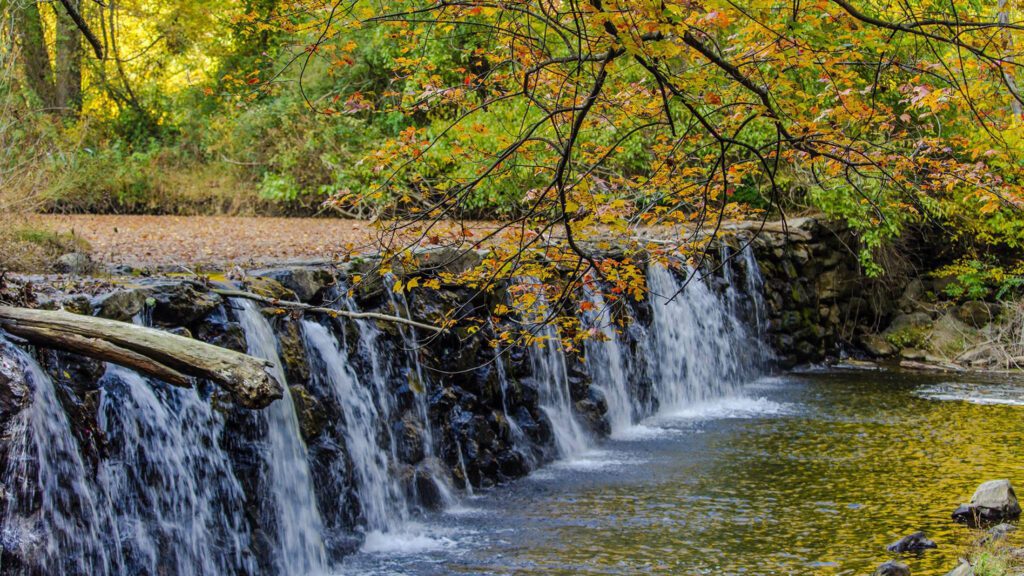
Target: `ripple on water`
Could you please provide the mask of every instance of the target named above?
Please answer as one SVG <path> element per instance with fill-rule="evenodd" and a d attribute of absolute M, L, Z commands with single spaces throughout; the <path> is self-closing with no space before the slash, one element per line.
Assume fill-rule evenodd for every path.
<path fill-rule="evenodd" d="M 915 391 L 917 395 L 925 399 L 943 401 L 958 401 L 981 405 L 993 405 L 1024 406 L 1024 386 L 1009 384 L 981 384 L 954 382 L 944 382 L 923 387 Z"/>

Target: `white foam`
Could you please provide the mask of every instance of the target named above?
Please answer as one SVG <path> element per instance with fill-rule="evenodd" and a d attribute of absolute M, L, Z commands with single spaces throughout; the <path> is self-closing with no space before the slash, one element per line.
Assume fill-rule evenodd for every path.
<path fill-rule="evenodd" d="M 393 532 L 372 531 L 367 533 L 361 552 L 368 554 L 382 554 L 413 555 L 453 548 L 459 543 L 451 534 L 439 529 L 429 530 L 420 524 L 410 524 L 402 530 Z"/>
<path fill-rule="evenodd" d="M 661 427 L 647 422 L 633 425 L 628 428 L 612 433 L 611 438 L 615 440 L 626 441 L 635 441 L 648 440 L 676 435 L 680 432 L 674 429 Z"/>
<path fill-rule="evenodd" d="M 658 420 L 662 422 L 669 422 L 683 420 L 705 420 L 735 418 L 751 418 L 755 417 L 784 415 L 792 412 L 792 407 L 788 404 L 775 402 L 763 397 L 752 398 L 748 397 L 732 397 L 697 403 L 676 409 L 667 409 L 658 416 Z"/>
<path fill-rule="evenodd" d="M 550 468 L 561 469 L 565 469 L 577 471 L 590 471 L 599 470 L 634 464 L 640 461 L 639 459 L 630 457 L 623 453 L 606 450 L 589 450 L 572 458 L 557 461 L 550 466 Z"/>
<path fill-rule="evenodd" d="M 1000 384 L 976 384 L 952 382 L 947 382 L 919 388 L 916 392 L 918 396 L 929 400 L 948 401 L 958 401 L 981 405 L 993 405 L 1024 406 L 1024 386 L 1019 386 Z"/>

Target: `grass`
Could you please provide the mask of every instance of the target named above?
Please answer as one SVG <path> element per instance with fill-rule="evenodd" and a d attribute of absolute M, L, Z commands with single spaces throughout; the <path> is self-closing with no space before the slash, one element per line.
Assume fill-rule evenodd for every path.
<path fill-rule="evenodd" d="M 58 233 L 31 227 L 19 227 L 0 231 L 0 272 L 29 273 L 43 273 L 52 271 L 56 259 L 69 252 L 89 252 L 91 248 L 83 238 L 69 233 Z"/>

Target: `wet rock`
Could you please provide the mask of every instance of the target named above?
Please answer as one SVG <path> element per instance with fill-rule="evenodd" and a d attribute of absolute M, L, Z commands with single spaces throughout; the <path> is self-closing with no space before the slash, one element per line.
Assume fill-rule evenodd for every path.
<path fill-rule="evenodd" d="M 575 409 L 582 417 L 583 422 L 592 433 L 601 436 L 605 436 L 609 435 L 611 431 L 610 424 L 607 418 L 607 403 L 603 392 L 598 388 L 591 385 L 588 389 L 587 397 L 575 403 Z"/>
<path fill-rule="evenodd" d="M 887 551 L 895 553 L 920 553 L 928 549 L 933 549 L 937 548 L 935 542 L 927 538 L 924 532 L 919 531 L 904 537 L 888 546 Z"/>
<path fill-rule="evenodd" d="M 895 561 L 888 561 L 878 567 L 873 574 L 875 576 L 910 576 L 911 573 L 909 568 L 910 567 L 903 563 Z"/>
<path fill-rule="evenodd" d="M 14 345 L 0 341 L 0 432 L 4 429 L 11 420 L 31 403 L 32 391 L 25 377 L 25 371 L 14 355 L 14 350 L 8 349 Z"/>
<path fill-rule="evenodd" d="M 865 351 L 873 357 L 888 357 L 893 355 L 897 352 L 896 348 L 883 337 L 876 334 L 866 334 L 860 337 L 860 342 Z"/>
<path fill-rule="evenodd" d="M 306 348 L 304 344 L 299 319 L 293 316 L 286 314 L 275 316 L 271 322 L 278 340 L 279 355 L 288 382 L 303 383 L 310 381 L 309 361 Z"/>
<path fill-rule="evenodd" d="M 524 476 L 530 472 L 530 467 L 527 459 L 520 451 L 513 449 L 500 452 L 497 456 L 497 462 L 501 473 L 508 478 L 516 478 Z"/>
<path fill-rule="evenodd" d="M 427 509 L 441 509 L 446 503 L 446 493 L 449 489 L 448 478 L 443 466 L 437 458 L 426 458 L 414 468 L 412 487 L 414 500 Z"/>
<path fill-rule="evenodd" d="M 291 385 L 289 388 L 303 439 L 309 444 L 323 432 L 327 419 L 327 413 L 322 404 L 302 385 Z"/>
<path fill-rule="evenodd" d="M 968 301 L 959 306 L 956 312 L 958 319 L 967 324 L 976 328 L 979 328 L 991 322 L 997 317 L 1000 310 L 999 305 L 980 301 Z"/>
<path fill-rule="evenodd" d="M 71 252 L 61 256 L 54 262 L 54 270 L 59 273 L 79 275 L 89 274 L 95 271 L 96 267 L 95 263 L 88 254 L 81 252 Z"/>
<path fill-rule="evenodd" d="M 974 576 L 973 567 L 965 560 L 961 560 L 957 567 L 951 571 L 946 574 L 946 576 Z"/>
<path fill-rule="evenodd" d="M 952 514 L 953 520 L 973 526 L 985 523 L 997 522 L 1018 518 L 1022 512 L 1013 488 L 1009 480 L 1001 479 L 986 482 L 979 486 L 973 495 L 970 503 L 961 505 Z"/>
<path fill-rule="evenodd" d="M 424 458 L 423 430 L 420 422 L 414 415 L 407 413 L 399 420 L 393 423 L 392 430 L 399 459 L 410 464 L 416 464 Z"/>
<path fill-rule="evenodd" d="M 297 301 L 297 297 L 293 291 L 289 289 L 273 278 L 266 276 L 249 276 L 244 281 L 243 286 L 245 290 L 266 298 L 289 301 Z"/>

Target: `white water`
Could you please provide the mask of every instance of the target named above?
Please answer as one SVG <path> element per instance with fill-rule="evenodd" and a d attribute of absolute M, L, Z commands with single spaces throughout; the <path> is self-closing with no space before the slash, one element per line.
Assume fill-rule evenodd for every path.
<path fill-rule="evenodd" d="M 0 338 L 0 347 L 19 364 L 32 391 L 32 404 L 12 421 L 8 439 L 10 450 L 4 482 L 6 505 L 3 535 L 4 546 L 20 548 L 23 552 L 37 556 L 42 569 L 49 574 L 111 574 L 114 566 L 112 557 L 101 537 L 113 530 L 113 519 L 97 498 L 65 412 L 58 400 L 53 382 L 30 355 Z"/>
<path fill-rule="evenodd" d="M 395 476 L 390 473 L 389 465 L 395 458 L 393 450 L 387 450 L 378 443 L 379 428 L 392 414 L 381 414 L 373 398 L 387 392 L 379 387 L 365 384 L 353 370 L 345 353 L 334 336 L 321 324 L 306 320 L 302 324 L 307 346 L 319 359 L 326 379 L 343 413 L 343 429 L 345 445 L 353 466 L 359 499 L 368 531 L 390 532 L 400 528 L 408 519 L 408 510 L 404 493 Z"/>
<path fill-rule="evenodd" d="M 586 323 L 599 333 L 600 337 L 589 340 L 586 344 L 586 359 L 588 371 L 594 383 L 604 394 L 608 407 L 607 415 L 611 429 L 612 438 L 617 438 L 624 434 L 634 425 L 633 416 L 633 405 L 628 387 L 629 383 L 624 355 L 620 336 L 612 319 L 611 311 L 599 291 L 587 290 L 584 300 L 593 306 L 593 311 L 583 315 Z"/>
<path fill-rule="evenodd" d="M 152 574 L 163 572 L 184 575 L 197 575 L 255 569 L 245 553 L 249 544 L 240 503 L 245 500 L 242 489 L 233 474 L 228 456 L 219 443 L 223 425 L 221 419 L 194 389 L 176 389 L 162 383 L 150 381 L 130 370 L 109 364 L 103 379 L 98 423 L 109 443 L 109 455 L 102 460 L 96 476 L 96 484 L 105 506 L 116 518 L 113 552 L 122 571 Z M 166 553 L 168 548 L 175 550 L 173 556 Z"/>
<path fill-rule="evenodd" d="M 730 308 L 736 310 L 735 297 L 727 291 L 725 305 L 692 268 L 685 269 L 687 275 L 697 275 L 685 287 L 669 269 L 653 264 L 648 272 L 653 320 L 648 348 L 653 364 L 655 390 L 661 413 L 681 410 L 695 404 L 737 395 L 742 384 L 751 380 L 764 357 L 763 345 L 749 333 L 737 313 L 730 313 Z"/>
<path fill-rule="evenodd" d="M 534 381 L 538 385 L 539 399 L 542 409 L 550 420 L 559 458 L 570 459 L 583 455 L 590 447 L 591 441 L 576 416 L 571 396 L 565 355 L 561 348 L 561 341 L 555 328 L 549 324 L 540 329 L 541 340 L 530 348 L 530 359 Z"/>
<path fill-rule="evenodd" d="M 249 354 L 270 361 L 273 366 L 273 374 L 285 387 L 283 398 L 261 411 L 259 415 L 266 420 L 267 436 L 264 456 L 268 470 L 269 488 L 274 509 L 266 512 L 264 521 L 277 528 L 271 533 L 276 540 L 274 559 L 280 574 L 325 574 L 327 562 L 322 535 L 323 524 L 318 508 L 311 478 L 305 445 L 300 435 L 297 416 L 278 353 L 276 340 L 270 325 L 253 303 L 247 300 L 235 300 L 239 321 L 245 333 Z"/>

